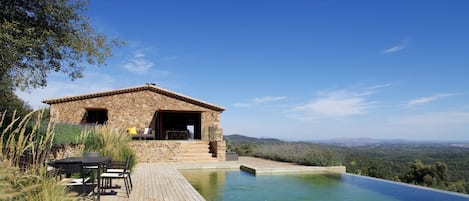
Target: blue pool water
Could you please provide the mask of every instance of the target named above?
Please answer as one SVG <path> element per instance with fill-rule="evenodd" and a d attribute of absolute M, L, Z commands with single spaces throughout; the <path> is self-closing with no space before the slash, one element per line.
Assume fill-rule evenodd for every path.
<path fill-rule="evenodd" d="M 283 201 L 287 200 L 304 201 L 412 201 L 469 201 L 469 196 L 462 194 L 448 192 L 419 187 L 376 179 L 348 174 L 337 174 L 333 175 L 323 174 L 299 174 L 277 175 L 255 175 L 242 171 L 230 171 L 216 170 L 212 171 L 202 170 L 180 170 L 184 176 L 201 194 L 208 201 Z"/>

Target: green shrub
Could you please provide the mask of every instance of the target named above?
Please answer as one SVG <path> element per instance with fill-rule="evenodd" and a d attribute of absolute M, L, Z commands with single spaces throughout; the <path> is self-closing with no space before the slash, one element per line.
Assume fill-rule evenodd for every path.
<path fill-rule="evenodd" d="M 59 124 L 55 124 L 55 136 L 53 142 L 54 145 L 64 145 L 71 144 L 73 145 L 78 143 L 78 139 L 83 130 L 90 129 L 88 128 L 80 125 L 66 124 L 61 124 L 57 123 Z"/>
<path fill-rule="evenodd" d="M 100 152 L 104 156 L 110 156 L 113 161 L 124 161 L 130 156 L 132 156 L 131 167 L 132 169 L 136 163 L 136 159 L 135 155 L 133 151 L 128 144 L 130 139 L 126 133 L 121 131 L 122 130 L 114 129 L 108 125 L 97 125 L 91 130 L 83 130 L 78 139 L 78 143 L 85 144 L 84 151 L 95 152 Z"/>

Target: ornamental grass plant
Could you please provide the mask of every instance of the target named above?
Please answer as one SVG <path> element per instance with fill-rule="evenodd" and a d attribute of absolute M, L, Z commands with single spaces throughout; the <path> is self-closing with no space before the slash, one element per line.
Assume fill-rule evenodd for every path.
<path fill-rule="evenodd" d="M 69 193 L 63 185 L 61 185 L 52 177 L 47 176 L 45 163 L 50 152 L 54 136 L 53 125 L 49 123 L 46 128 L 42 127 L 43 124 L 44 110 L 40 111 L 34 111 L 22 117 L 18 117 L 14 111 L 10 122 L 5 121 L 7 112 L 6 110 L 1 114 L 0 125 L 2 129 L 0 136 L 0 200 L 22 200 L 49 201 L 70 200 L 74 199 Z"/>
<path fill-rule="evenodd" d="M 105 156 L 110 156 L 113 161 L 125 161 L 129 156 L 133 157 L 130 165 L 131 169 L 135 166 L 136 162 L 135 154 L 134 153 L 128 144 L 130 140 L 129 136 L 121 130 L 115 128 L 110 125 L 96 125 L 93 129 L 87 130 L 83 130 L 78 138 L 77 142 L 84 144 L 84 151 L 91 152 L 98 152 Z"/>

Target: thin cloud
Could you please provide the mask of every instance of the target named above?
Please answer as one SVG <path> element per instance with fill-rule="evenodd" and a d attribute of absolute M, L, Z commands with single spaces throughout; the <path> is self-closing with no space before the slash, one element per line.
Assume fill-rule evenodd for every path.
<path fill-rule="evenodd" d="M 140 58 L 145 57 L 145 55 L 143 51 L 141 50 L 137 50 L 134 56 L 134 58 Z"/>
<path fill-rule="evenodd" d="M 233 106 L 238 107 L 249 107 L 255 105 L 259 105 L 269 103 L 276 102 L 287 99 L 287 97 L 283 96 L 266 96 L 262 97 L 256 97 L 252 99 L 248 102 L 244 103 L 234 103 Z"/>
<path fill-rule="evenodd" d="M 149 72 L 150 70 L 154 65 L 154 63 L 144 57 L 146 56 L 142 50 L 137 50 L 133 56 L 133 58 L 128 60 L 124 63 L 123 67 L 129 71 L 134 72 L 132 73 L 143 74 Z"/>
<path fill-rule="evenodd" d="M 380 89 L 387 88 L 395 86 L 395 84 L 391 83 L 385 83 L 387 84 L 383 84 L 371 86 L 366 88 L 368 90 L 376 90 Z"/>
<path fill-rule="evenodd" d="M 459 94 L 456 93 L 439 93 L 441 94 L 436 94 L 429 96 L 412 99 L 408 101 L 407 106 L 413 106 L 418 105 L 425 104 L 442 99 L 444 98 L 454 96 Z"/>
<path fill-rule="evenodd" d="M 234 103 L 233 106 L 238 107 L 248 107 L 252 105 L 248 103 L 247 103 Z"/>
<path fill-rule="evenodd" d="M 284 96 L 264 96 L 266 97 L 255 98 L 251 101 L 257 104 L 259 104 L 269 102 L 273 102 L 283 100 L 287 98 Z"/>
<path fill-rule="evenodd" d="M 381 54 L 386 54 L 395 53 L 403 50 L 407 48 L 407 42 L 405 41 L 403 42 L 401 42 L 401 43 L 394 46 L 388 48 L 381 51 Z"/>
<path fill-rule="evenodd" d="M 359 115 L 368 113 L 372 109 L 376 107 L 376 102 L 370 100 L 370 96 L 376 93 L 378 89 L 391 86 L 391 85 L 379 85 L 368 87 L 352 90 L 351 89 L 347 89 L 324 92 L 317 95 L 314 99 L 309 102 L 292 108 L 286 112 L 289 116 L 299 120 L 306 121 L 331 118 L 338 118 Z"/>
<path fill-rule="evenodd" d="M 323 116 L 339 116 L 337 117 L 354 115 L 366 113 L 366 112 L 373 103 L 371 102 L 367 102 L 367 100 L 363 98 L 357 97 L 336 97 L 333 96 L 317 99 L 305 105 L 299 106 L 295 109 L 301 111 L 310 112 L 316 115 Z"/>
<path fill-rule="evenodd" d="M 85 72 L 84 78 L 76 80 L 72 82 L 67 79 L 54 79 L 48 82 L 47 87 L 34 89 L 29 92 L 20 91 L 16 91 L 16 93 L 20 98 L 24 100 L 35 109 L 47 107 L 47 105 L 42 103 L 43 100 L 68 96 L 73 96 L 81 94 L 92 93 L 96 92 L 103 91 L 115 88 L 116 80 L 110 75 L 106 74 L 89 72 Z"/>

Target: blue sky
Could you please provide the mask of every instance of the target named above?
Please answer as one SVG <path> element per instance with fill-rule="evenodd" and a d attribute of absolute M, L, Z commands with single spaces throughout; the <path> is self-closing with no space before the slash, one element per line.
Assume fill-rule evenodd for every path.
<path fill-rule="evenodd" d="M 240 134 L 259 137 L 272 137 L 290 140 L 313 140 L 364 137 L 386 139 L 435 140 L 469 141 L 469 5 L 468 1 L 301 1 L 274 0 L 256 1 L 249 0 L 227 1 L 121 1 L 91 1 L 87 13 L 95 29 L 112 37 L 118 37 L 128 42 L 126 46 L 114 50 L 114 55 L 104 67 L 87 66 L 84 78 L 73 82 L 64 75 L 51 74 L 47 88 L 17 93 L 36 108 L 45 107 L 40 102 L 45 99 L 140 85 L 151 81 L 162 87 L 225 107 L 221 122 L 225 134 Z"/>

